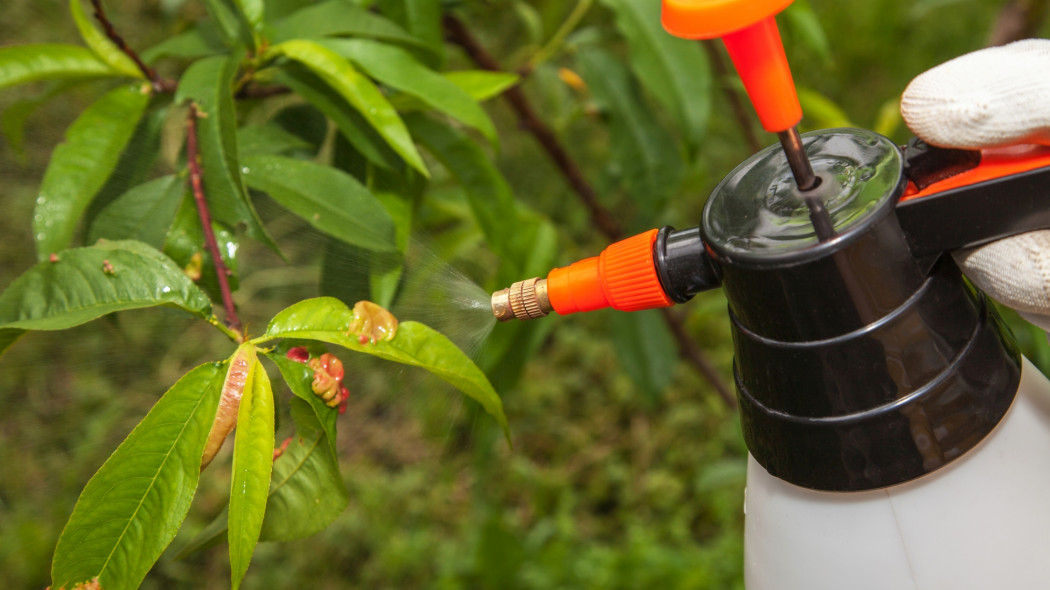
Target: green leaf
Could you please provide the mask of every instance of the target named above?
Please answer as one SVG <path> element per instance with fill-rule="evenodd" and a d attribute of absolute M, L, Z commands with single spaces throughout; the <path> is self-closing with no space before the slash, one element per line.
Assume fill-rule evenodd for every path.
<path fill-rule="evenodd" d="M 580 71 L 600 108 L 608 114 L 614 179 L 618 177 L 632 198 L 650 214 L 660 210 L 682 179 L 683 163 L 672 136 L 658 121 L 649 107 L 644 102 L 629 72 L 618 59 L 601 49 L 588 49 L 577 55 Z"/>
<path fill-rule="evenodd" d="M 706 58 L 697 42 L 674 37 L 666 33 L 660 23 L 660 4 L 656 2 L 632 0 L 602 0 L 603 4 L 615 12 L 617 27 L 628 40 L 633 70 L 652 95 L 671 113 L 690 146 L 699 146 L 703 140 L 709 118 L 712 87 L 710 69 Z"/>
<path fill-rule="evenodd" d="M 145 62 L 151 64 L 164 57 L 187 58 L 198 58 L 216 55 L 227 51 L 221 33 L 211 21 L 204 21 L 177 35 L 168 38 L 142 52 L 141 57 Z"/>
<path fill-rule="evenodd" d="M 272 41 L 276 43 L 294 39 L 340 36 L 362 37 L 395 43 L 411 47 L 427 48 L 425 42 L 407 32 L 397 24 L 360 6 L 344 0 L 331 0 L 301 9 L 274 25 L 271 37 Z"/>
<path fill-rule="evenodd" d="M 396 249 L 393 223 L 388 213 L 369 191 L 351 176 L 336 169 L 312 162 L 277 156 L 254 156 L 244 159 L 245 178 L 251 188 L 265 192 L 282 205 L 324 233 L 351 244 L 378 251 L 388 251 Z"/>
<path fill-rule="evenodd" d="M 803 87 L 797 87 L 798 98 L 806 118 L 807 128 L 822 129 L 840 127 L 855 127 L 844 112 L 834 101 L 814 90 Z"/>
<path fill-rule="evenodd" d="M 275 124 L 268 123 L 261 125 L 249 125 L 241 127 L 237 130 L 237 140 L 239 153 L 243 156 L 256 155 L 278 155 L 295 151 L 306 151 L 311 149 L 311 143 Z"/>
<path fill-rule="evenodd" d="M 70 10 L 76 25 L 83 40 L 94 53 L 117 73 L 134 78 L 145 78 L 145 76 L 139 69 L 135 62 L 104 34 L 97 29 L 83 10 L 81 0 L 70 0 Z"/>
<path fill-rule="evenodd" d="M 265 4 L 264 0 L 236 0 L 238 6 L 252 28 L 259 29 L 263 23 L 265 15 Z"/>
<path fill-rule="evenodd" d="M 131 189 L 102 209 L 92 222 L 88 235 L 88 242 L 93 243 L 100 239 L 128 239 L 140 241 L 159 249 L 164 245 L 165 237 L 187 189 L 185 179 L 173 175 L 169 175 L 145 183 Z"/>
<path fill-rule="evenodd" d="M 233 459 L 231 493 L 229 508 L 228 533 L 230 555 L 232 588 L 238 588 L 246 572 L 259 537 L 265 513 L 273 463 L 274 437 L 274 401 L 269 379 L 263 367 L 256 359 L 253 365 L 250 384 L 246 384 L 238 413 Z"/>
<path fill-rule="evenodd" d="M 71 45 L 46 44 L 0 47 L 0 89 L 19 84 L 48 79 L 58 79 L 108 77 L 118 75 L 109 65 L 102 61 L 91 51 L 85 48 Z"/>
<path fill-rule="evenodd" d="M 457 120 L 478 130 L 492 143 L 497 141 L 495 128 L 491 120 L 480 106 L 470 95 L 438 73 L 425 66 L 414 58 L 412 54 L 395 46 L 363 39 L 324 40 L 323 45 L 352 61 L 368 75 L 386 85 L 416 97 L 429 106 L 445 113 Z"/>
<path fill-rule="evenodd" d="M 517 239 L 517 207 L 509 185 L 484 151 L 473 141 L 462 134 L 425 116 L 411 115 L 406 118 L 420 142 L 427 150 L 455 175 L 466 191 L 473 212 L 490 245 L 496 252 L 514 262 L 520 262 L 528 246 Z"/>
<path fill-rule="evenodd" d="M 341 134 L 356 150 L 376 166 L 391 170 L 400 170 L 403 166 L 402 161 L 384 139 L 362 116 L 323 81 L 304 67 L 294 65 L 286 68 L 276 76 L 276 81 L 286 85 L 331 119 L 335 123 Z"/>
<path fill-rule="evenodd" d="M 481 102 L 502 94 L 506 90 L 519 82 L 520 78 L 517 74 L 502 72 L 493 72 L 481 70 L 464 70 L 444 73 L 444 76 L 451 82 L 465 91 L 475 100 Z"/>
<path fill-rule="evenodd" d="M 259 537 L 260 541 L 286 541 L 305 537 L 320 531 L 332 522 L 347 506 L 349 497 L 341 478 L 334 444 L 311 410 L 310 405 L 300 399 L 293 399 L 290 404 L 292 417 L 296 425 L 296 432 L 284 454 L 274 462 L 264 519 Z M 179 559 L 216 545 L 227 539 L 228 510 L 221 513 L 185 547 L 175 557 Z M 294 365 L 294 381 L 288 381 L 296 393 L 304 379 L 307 396 L 320 401 L 310 390 L 312 372 L 303 364 L 284 359 L 287 363 Z M 321 403 L 334 428 L 336 410 Z M 271 360 L 277 361 L 278 355 L 270 355 Z M 306 377 L 298 376 L 299 371 L 306 372 Z M 289 375 L 282 369 L 282 375 Z"/>
<path fill-rule="evenodd" d="M 0 356 L 2 356 L 6 350 L 21 338 L 26 332 L 25 330 L 13 329 L 0 329 Z"/>
<path fill-rule="evenodd" d="M 614 347 L 621 365 L 637 386 L 653 401 L 658 400 L 673 379 L 675 367 L 677 363 L 677 350 L 673 338 L 657 310 L 648 310 L 639 312 L 625 313 L 614 313 L 610 316 Z"/>
<path fill-rule="evenodd" d="M 899 97 L 893 96 L 888 100 L 878 109 L 874 124 L 871 129 L 877 133 L 892 138 L 903 123 L 903 119 L 900 112 Z"/>
<path fill-rule="evenodd" d="M 41 260 L 70 245 L 80 217 L 114 170 L 124 147 L 130 139 L 150 100 L 149 96 L 136 87 L 123 86 L 109 92 L 86 109 L 67 130 L 65 142 L 55 148 L 43 180 L 34 215 L 33 226 L 38 256 Z"/>
<path fill-rule="evenodd" d="M 233 0 L 203 0 L 210 14 L 215 21 L 227 44 L 232 46 L 241 45 L 251 47 L 254 41 L 251 32 L 238 7 L 234 5 Z"/>
<path fill-rule="evenodd" d="M 41 94 L 17 101 L 6 107 L 0 114 L 2 130 L 13 153 L 23 166 L 27 163 L 25 147 L 25 130 L 28 119 L 44 105 L 59 95 L 64 93 L 78 84 L 82 81 L 75 79 L 71 80 L 61 80 L 50 83 L 48 88 Z"/>
<path fill-rule="evenodd" d="M 552 249 L 546 247 L 546 241 L 540 239 L 541 234 L 551 235 L 553 230 L 547 221 L 520 209 L 507 182 L 480 146 L 463 134 L 424 116 L 412 115 L 406 118 L 415 134 L 428 151 L 453 173 L 465 189 L 471 209 L 491 248 L 503 257 L 505 262 L 511 264 L 503 268 L 518 276 L 530 276 L 548 272 Z"/>
<path fill-rule="evenodd" d="M 307 537 L 324 529 L 340 515 L 349 503 L 349 496 L 340 474 L 338 461 L 329 437 L 308 404 L 300 399 L 291 399 L 291 416 L 297 430 L 284 454 L 274 462 L 272 479 L 265 517 L 260 535 L 260 541 L 287 541 Z M 330 415 L 338 413 L 334 409 L 328 408 Z"/>
<path fill-rule="evenodd" d="M 155 177 L 152 172 L 161 151 L 162 132 L 170 110 L 170 101 L 161 98 L 158 108 L 148 108 L 122 152 L 113 172 L 92 200 L 84 217 L 89 225 L 93 222 L 98 213 L 118 197 L 135 187 Z"/>
<path fill-rule="evenodd" d="M 385 307 L 389 307 L 393 302 L 401 283 L 404 271 L 404 254 L 408 249 L 411 232 L 413 213 L 413 200 L 411 196 L 400 193 L 382 191 L 376 193 L 376 197 L 391 216 L 395 229 L 395 239 L 398 252 L 388 258 L 374 257 L 371 262 L 369 274 L 371 290 L 371 300 Z"/>
<path fill-rule="evenodd" d="M 800 0 L 792 3 L 783 13 L 790 31 L 823 60 L 827 65 L 831 60 L 831 52 L 825 32 L 811 6 L 804 0 Z"/>
<path fill-rule="evenodd" d="M 438 69 L 444 61 L 444 33 L 442 25 L 443 7 L 442 3 L 431 0 L 380 0 L 378 4 L 381 11 L 403 27 L 410 33 L 424 42 L 430 50 L 433 58 L 427 60 L 427 64 Z"/>
<path fill-rule="evenodd" d="M 205 194 L 214 218 L 234 227 L 241 223 L 247 224 L 247 234 L 277 252 L 278 248 L 266 232 L 254 207 L 249 199 L 242 180 L 236 140 L 237 123 L 233 100 L 233 80 L 237 67 L 237 60 L 232 57 L 217 56 L 197 61 L 182 75 L 175 101 L 193 100 L 201 115 L 197 121 L 198 135 Z"/>
<path fill-rule="evenodd" d="M 313 41 L 291 40 L 272 47 L 266 52 L 268 57 L 284 56 L 309 68 L 359 112 L 369 123 L 406 162 L 426 176 L 429 174 L 401 118 L 376 86 L 366 77 L 351 66 L 349 62 L 331 50 Z"/>
<path fill-rule="evenodd" d="M 500 399 L 485 376 L 464 353 L 443 335 L 422 324 L 415 322 L 400 322 L 394 340 L 360 344 L 356 336 L 346 333 L 355 314 L 345 304 L 334 298 L 323 297 L 303 301 L 280 312 L 269 324 L 264 338 L 294 338 L 322 341 L 398 363 L 424 368 L 459 389 L 465 394 L 481 404 L 484 409 L 498 421 L 509 441 L 509 431 Z"/>
<path fill-rule="evenodd" d="M 225 373 L 223 364 L 211 363 L 195 368 L 171 387 L 86 485 L 59 539 L 51 569 L 53 587 L 68 587 L 98 577 L 100 585 L 108 590 L 135 589 L 175 535 L 189 509 L 198 482 L 202 453 L 216 409 Z"/>
<path fill-rule="evenodd" d="M 222 297 L 216 274 L 215 266 L 210 254 L 206 249 L 204 237 L 195 202 L 191 194 L 187 191 L 165 238 L 163 252 L 182 268 L 194 267 L 199 268 L 200 278 L 195 282 L 215 301 L 219 301 Z M 228 283 L 231 291 L 237 291 L 239 287 L 238 271 L 240 246 L 237 238 L 231 230 L 221 223 L 213 221 L 212 225 L 214 236 L 228 272 Z M 198 255 L 202 264 L 198 267 L 195 259 Z"/>
<path fill-rule="evenodd" d="M 112 312 L 164 305 L 175 307 L 203 318 L 210 316 L 211 304 L 207 297 L 171 260 L 145 244 L 131 241 L 102 242 L 92 247 L 72 249 L 57 253 L 55 262 L 47 261 L 40 262 L 16 279 L 0 296 L 0 329 L 61 330 L 82 324 Z"/>
<path fill-rule="evenodd" d="M 309 104 L 295 104 L 280 110 L 270 119 L 270 123 L 274 124 L 304 141 L 310 146 L 309 151 L 312 155 L 316 155 L 324 146 L 329 134 L 329 121 L 323 112 Z"/>

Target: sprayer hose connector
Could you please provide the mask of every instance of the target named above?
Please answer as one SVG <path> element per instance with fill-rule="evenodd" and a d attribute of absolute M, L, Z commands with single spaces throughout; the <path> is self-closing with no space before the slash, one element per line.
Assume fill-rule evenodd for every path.
<path fill-rule="evenodd" d="M 499 321 L 508 321 L 512 319 L 518 319 L 523 320 L 544 317 L 549 314 L 552 308 L 548 295 L 546 279 L 538 278 L 533 278 L 514 283 L 508 288 L 493 293 L 491 301 L 493 313 Z"/>

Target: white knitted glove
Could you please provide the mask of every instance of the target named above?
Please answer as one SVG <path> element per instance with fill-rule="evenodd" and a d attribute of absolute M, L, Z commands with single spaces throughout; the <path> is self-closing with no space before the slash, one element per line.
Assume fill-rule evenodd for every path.
<path fill-rule="evenodd" d="M 949 61 L 922 74 L 913 80 L 902 96 L 901 111 L 907 126 L 919 137 L 931 145 L 972 149 L 1026 143 L 1050 144 L 1050 39 L 1033 39 L 978 51 Z M 1050 331 L 1050 230 L 1042 230 L 1003 239 L 981 247 L 959 250 L 952 255 L 972 282 L 996 300 L 1016 310 L 1029 321 Z M 1050 189 L 1046 188 L 1050 208 Z"/>

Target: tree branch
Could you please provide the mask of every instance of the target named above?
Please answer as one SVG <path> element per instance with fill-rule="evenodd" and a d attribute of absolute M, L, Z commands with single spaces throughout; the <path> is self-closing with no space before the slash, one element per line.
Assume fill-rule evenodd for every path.
<path fill-rule="evenodd" d="M 550 127 L 540 119 L 519 85 L 506 90 L 503 96 L 508 100 L 521 126 L 532 134 L 564 177 L 589 212 L 593 222 L 609 240 L 619 240 L 622 236 L 620 226 L 611 213 L 600 202 L 594 189 L 585 179 L 579 167 L 564 148 Z M 681 317 L 664 308 L 663 315 L 678 345 L 679 356 L 688 363 L 705 379 L 711 384 L 730 408 L 736 408 L 735 398 L 728 387 L 689 334 Z M 447 39 L 462 48 L 473 61 L 483 69 L 498 72 L 503 71 L 497 60 L 475 39 L 461 20 L 447 14 L 443 19 Z"/>
<path fill-rule="evenodd" d="M 160 77 L 155 69 L 145 64 L 137 53 L 130 47 L 108 19 L 100 0 L 91 0 L 95 17 L 102 26 L 107 37 L 117 45 L 121 51 L 130 57 L 142 73 L 151 83 L 155 91 L 169 93 L 174 92 L 177 85 L 176 81 Z"/>
<path fill-rule="evenodd" d="M 233 300 L 228 278 L 229 272 L 222 258 L 215 236 L 203 188 L 202 175 L 199 154 L 199 147 L 196 121 L 199 115 L 196 105 L 191 105 L 187 123 L 187 157 L 190 174 L 190 181 L 207 248 L 213 261 L 220 290 L 225 310 L 226 324 L 231 330 L 239 331 L 241 326 Z"/>
<path fill-rule="evenodd" d="M 1003 6 L 995 23 L 992 28 L 986 46 L 1000 46 L 1014 41 L 1031 37 L 1037 34 L 1050 8 L 1050 0 L 1010 0 Z"/>

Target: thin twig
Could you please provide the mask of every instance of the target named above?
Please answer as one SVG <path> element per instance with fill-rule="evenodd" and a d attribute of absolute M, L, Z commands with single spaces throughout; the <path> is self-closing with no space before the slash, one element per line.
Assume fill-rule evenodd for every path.
<path fill-rule="evenodd" d="M 716 74 L 716 78 L 731 109 L 751 153 L 759 151 L 762 146 L 754 129 L 752 119 L 736 91 L 723 83 L 730 74 L 722 54 L 718 47 L 718 42 L 711 39 L 699 42 L 707 54 Z"/>
<path fill-rule="evenodd" d="M 1010 0 L 1003 6 L 992 28 L 986 45 L 990 47 L 1004 45 L 1014 41 L 1036 36 L 1050 9 L 1050 0 Z"/>
<path fill-rule="evenodd" d="M 674 313 L 670 308 L 662 308 L 661 312 L 679 347 L 680 356 L 687 361 L 709 382 L 729 408 L 737 408 L 736 397 L 721 377 L 714 365 L 709 361 L 694 339 L 689 334 L 684 321 L 680 314 Z"/>
<path fill-rule="evenodd" d="M 226 325 L 232 330 L 237 331 L 241 326 L 233 300 L 228 278 L 228 271 L 222 258 L 212 226 L 211 217 L 207 204 L 203 187 L 197 130 L 197 121 L 199 114 L 196 105 L 191 105 L 187 123 L 187 157 L 190 174 L 190 181 L 205 239 L 206 245 L 213 262 L 225 310 Z"/>
<path fill-rule="evenodd" d="M 519 125 L 531 133 L 557 167 L 589 212 L 593 222 L 609 240 L 619 240 L 622 236 L 621 229 L 613 216 L 599 201 L 596 192 L 584 177 L 579 167 L 564 148 L 550 127 L 541 120 L 520 87 L 516 86 L 507 90 L 504 95 L 518 118 Z M 680 316 L 665 309 L 663 315 L 678 345 L 679 355 L 713 386 L 729 407 L 735 407 L 735 400 L 729 388 L 690 336 Z M 498 62 L 474 37 L 464 24 L 454 16 L 446 15 L 443 22 L 448 40 L 462 48 L 475 63 L 484 69 L 498 72 L 502 70 Z"/>
<path fill-rule="evenodd" d="M 142 73 L 151 83 L 155 91 L 160 92 L 170 93 L 175 91 L 177 84 L 174 80 L 166 79 L 159 76 L 155 69 L 144 63 L 138 54 L 130 47 L 108 19 L 100 0 L 91 0 L 95 17 L 102 26 L 107 37 L 115 43 L 127 56 L 131 58 Z"/>
<path fill-rule="evenodd" d="M 574 30 L 593 4 L 593 0 L 579 0 L 576 6 L 566 18 L 548 41 L 528 62 L 521 70 L 522 75 L 527 75 L 552 56 L 561 46 L 568 35 Z"/>

